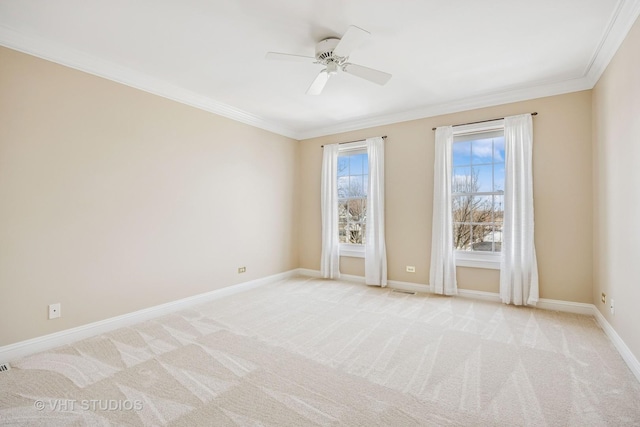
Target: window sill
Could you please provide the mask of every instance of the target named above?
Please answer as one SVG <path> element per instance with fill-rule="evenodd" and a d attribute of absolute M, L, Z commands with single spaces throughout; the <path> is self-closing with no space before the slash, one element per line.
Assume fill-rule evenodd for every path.
<path fill-rule="evenodd" d="M 340 244 L 340 256 L 344 257 L 348 257 L 365 258 L 365 249 L 364 245 L 350 244 Z"/>
<path fill-rule="evenodd" d="M 495 269 L 499 270 L 501 262 L 501 254 L 483 253 L 459 251 L 455 251 L 455 263 L 457 267 L 469 267 L 476 268 Z"/>

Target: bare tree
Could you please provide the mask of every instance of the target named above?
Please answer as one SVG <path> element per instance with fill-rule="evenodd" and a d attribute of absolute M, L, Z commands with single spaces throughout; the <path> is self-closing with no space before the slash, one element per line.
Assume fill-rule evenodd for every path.
<path fill-rule="evenodd" d="M 339 178 L 338 183 L 340 240 L 345 243 L 360 244 L 364 243 L 364 224 L 366 217 L 366 195 L 362 183 L 351 181 L 341 181 Z"/>
<path fill-rule="evenodd" d="M 494 233 L 493 225 L 493 221 L 500 219 L 502 214 L 501 210 L 496 210 L 491 196 L 475 196 L 471 193 L 477 193 L 480 187 L 478 173 L 476 172 L 470 175 L 457 175 L 453 177 L 452 184 L 452 195 L 454 231 L 454 247 L 457 249 L 466 249 L 470 247 L 474 247 L 478 248 L 482 246 L 477 244 L 484 242 L 486 237 Z"/>

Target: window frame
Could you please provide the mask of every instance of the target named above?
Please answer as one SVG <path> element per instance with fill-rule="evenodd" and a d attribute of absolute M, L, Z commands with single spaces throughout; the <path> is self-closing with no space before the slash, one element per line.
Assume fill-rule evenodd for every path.
<path fill-rule="evenodd" d="M 502 252 L 464 251 L 454 249 L 455 266 L 460 267 L 466 267 L 490 269 L 500 269 L 502 257 Z M 504 119 L 487 122 L 471 124 L 459 126 L 453 128 L 453 145 L 457 136 L 475 134 L 479 134 L 498 131 L 504 132 Z M 453 174 L 453 152 L 452 154 L 452 172 Z"/>
<path fill-rule="evenodd" d="M 366 140 L 359 141 L 342 144 L 339 146 L 338 153 L 338 158 L 344 154 L 367 154 L 367 160 L 368 162 L 368 157 Z M 340 242 L 340 256 L 343 257 L 365 258 L 365 244 L 360 244 L 344 243 Z M 367 192 L 367 202 L 368 200 L 368 190 Z M 368 189 L 368 181 L 366 184 Z"/>

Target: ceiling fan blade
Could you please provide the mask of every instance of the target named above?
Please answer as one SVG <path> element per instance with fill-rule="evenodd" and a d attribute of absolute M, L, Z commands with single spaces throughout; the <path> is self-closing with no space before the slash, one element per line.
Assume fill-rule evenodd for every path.
<path fill-rule="evenodd" d="M 306 94 L 311 95 L 319 95 L 322 91 L 329 79 L 330 75 L 325 69 L 321 71 L 307 90 Z"/>
<path fill-rule="evenodd" d="M 377 70 L 366 67 L 360 65 L 348 63 L 344 65 L 343 72 L 349 73 L 377 84 L 382 85 L 386 84 L 392 76 L 391 74 Z"/>
<path fill-rule="evenodd" d="M 367 31 L 360 28 L 352 25 L 347 30 L 334 50 L 333 53 L 335 56 L 344 57 L 348 57 L 354 49 L 360 46 L 371 34 Z"/>
<path fill-rule="evenodd" d="M 268 52 L 265 57 L 265 59 L 272 60 L 282 60 L 286 61 L 305 62 L 312 62 L 316 59 L 313 57 L 298 55 L 282 53 L 274 52 Z"/>

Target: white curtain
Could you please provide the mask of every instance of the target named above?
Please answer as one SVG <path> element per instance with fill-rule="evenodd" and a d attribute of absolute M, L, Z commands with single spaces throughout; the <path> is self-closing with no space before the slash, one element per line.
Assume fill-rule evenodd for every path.
<path fill-rule="evenodd" d="M 453 243 L 453 229 L 451 183 L 452 175 L 452 158 L 453 130 L 451 126 L 436 128 L 435 139 L 434 188 L 433 201 L 432 242 L 430 272 L 430 284 L 431 292 L 446 295 L 457 295 L 457 288 L 455 259 Z"/>
<path fill-rule="evenodd" d="M 340 278 L 339 265 L 339 254 L 340 248 L 339 244 L 338 221 L 338 199 L 337 180 L 338 144 L 324 145 L 323 154 L 321 193 L 322 231 L 321 274 L 323 278 L 336 279 Z"/>
<path fill-rule="evenodd" d="M 534 242 L 534 218 L 533 195 L 532 162 L 532 149 L 533 137 L 532 118 L 530 114 L 526 114 L 505 118 L 505 182 L 504 205 L 504 220 L 501 269 L 500 276 L 500 293 L 503 303 L 519 305 L 536 305 L 539 296 L 537 263 Z"/>
<path fill-rule="evenodd" d="M 384 139 L 380 137 L 366 139 L 369 169 L 366 221 L 365 260 L 365 281 L 367 285 L 375 285 L 383 287 L 387 285 L 387 266 L 385 241 L 384 192 Z"/>

